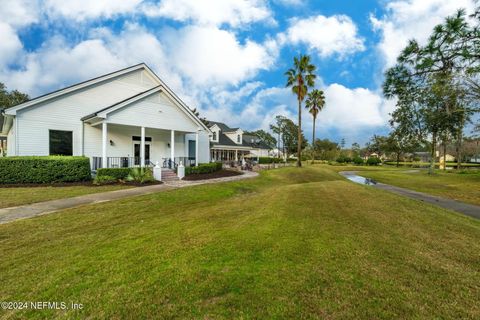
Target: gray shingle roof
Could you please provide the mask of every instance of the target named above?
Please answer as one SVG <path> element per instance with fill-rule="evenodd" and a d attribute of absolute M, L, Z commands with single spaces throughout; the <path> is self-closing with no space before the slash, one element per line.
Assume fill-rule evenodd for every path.
<path fill-rule="evenodd" d="M 240 128 L 231 128 L 224 123 L 211 121 L 207 121 L 209 122 L 209 127 L 210 129 L 213 125 L 217 125 L 221 131 L 218 138 L 220 140 L 217 142 L 211 142 L 211 146 L 221 145 L 232 146 L 239 146 L 253 148 L 272 149 L 268 145 L 257 136 L 244 134 L 243 135 L 242 143 L 238 144 L 233 141 L 227 136 L 223 132 L 232 132 L 237 130 Z"/>

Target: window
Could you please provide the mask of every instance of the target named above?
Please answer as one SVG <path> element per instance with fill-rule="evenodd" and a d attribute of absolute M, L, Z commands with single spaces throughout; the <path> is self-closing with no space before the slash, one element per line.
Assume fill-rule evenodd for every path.
<path fill-rule="evenodd" d="M 237 135 L 237 143 L 240 143 L 241 141 L 241 136 L 239 135 Z"/>
<path fill-rule="evenodd" d="M 214 131 L 212 136 L 212 140 L 216 141 L 217 139 L 217 133 L 218 132 Z"/>
<path fill-rule="evenodd" d="M 132 140 L 135 141 L 141 141 L 141 137 L 139 136 L 132 136 Z M 146 143 L 147 142 L 151 142 L 152 140 L 152 138 L 147 136 L 145 138 Z"/>
<path fill-rule="evenodd" d="M 73 135 L 72 131 L 49 130 L 49 155 L 58 155 L 73 156 Z"/>

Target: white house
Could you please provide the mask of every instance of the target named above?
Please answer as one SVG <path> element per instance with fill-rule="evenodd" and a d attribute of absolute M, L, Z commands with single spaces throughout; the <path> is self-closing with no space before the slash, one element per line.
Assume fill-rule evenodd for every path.
<path fill-rule="evenodd" d="M 182 161 L 187 165 L 210 162 L 209 141 L 210 130 L 146 64 L 142 63 L 137 65 L 120 70 L 41 96 L 19 105 L 6 109 L 0 123 L 0 136 L 7 136 L 7 156 L 83 155 L 90 158 L 93 170 L 102 167 L 124 167 L 149 165 L 158 162 L 170 167 Z"/>
<path fill-rule="evenodd" d="M 212 133 L 210 140 L 211 158 L 215 161 L 240 161 L 245 157 L 249 158 L 268 157 L 271 149 L 267 144 L 258 137 L 253 135 L 245 134 L 243 130 L 239 128 L 231 128 L 224 123 L 209 121 L 209 127 Z"/>

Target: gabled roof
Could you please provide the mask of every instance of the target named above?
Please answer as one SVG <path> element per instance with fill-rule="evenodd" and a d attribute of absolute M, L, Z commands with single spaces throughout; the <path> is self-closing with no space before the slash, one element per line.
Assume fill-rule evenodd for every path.
<path fill-rule="evenodd" d="M 247 145 L 252 147 L 252 148 L 271 149 L 271 147 L 257 136 L 253 135 L 243 134 L 243 145 Z"/>
<path fill-rule="evenodd" d="M 224 123 L 220 122 L 209 121 L 209 128 L 211 128 L 215 125 L 219 127 L 221 131 L 218 138 L 218 142 L 211 141 L 211 146 L 225 146 L 255 148 L 268 149 L 272 149 L 267 144 L 258 137 L 253 135 L 243 134 L 242 143 L 239 144 L 233 141 L 226 135 L 224 133 L 234 132 L 242 129 L 239 128 L 231 128 Z"/>
<path fill-rule="evenodd" d="M 17 110 L 21 110 L 49 100 L 93 85 L 137 70 L 143 69 L 158 82 L 163 92 L 172 99 L 175 103 L 179 105 L 187 115 L 190 118 L 200 126 L 210 132 L 209 128 L 192 112 L 192 110 L 167 86 L 144 62 L 136 65 L 113 72 L 88 80 L 79 83 L 44 95 L 40 96 L 18 105 L 7 109 L 5 112 L 6 115 L 16 115 Z M 108 109 L 135 98 L 135 96 L 122 101 L 120 101 L 104 109 Z M 153 88 L 149 90 L 156 89 Z M 140 94 L 147 93 L 144 92 Z"/>
<path fill-rule="evenodd" d="M 217 125 L 220 129 L 222 131 L 229 131 L 232 129 L 225 124 L 226 123 L 210 121 L 208 119 L 209 127 L 210 128 L 211 128 L 215 125 Z"/>
<path fill-rule="evenodd" d="M 10 107 L 6 110 L 6 114 L 15 115 L 16 111 L 26 108 L 39 103 L 44 102 L 59 96 L 79 90 L 112 78 L 114 78 L 137 70 L 146 67 L 145 63 L 141 63 L 136 65 L 119 70 L 100 76 L 72 85 L 66 87 L 34 98 L 27 101 L 18 105 Z"/>
<path fill-rule="evenodd" d="M 108 113 L 114 109 L 130 104 L 136 101 L 147 97 L 155 93 L 160 91 L 161 86 L 160 85 L 145 91 L 137 94 L 128 98 L 111 105 L 97 111 L 82 118 L 80 119 L 83 121 L 99 116 L 102 113 Z"/>

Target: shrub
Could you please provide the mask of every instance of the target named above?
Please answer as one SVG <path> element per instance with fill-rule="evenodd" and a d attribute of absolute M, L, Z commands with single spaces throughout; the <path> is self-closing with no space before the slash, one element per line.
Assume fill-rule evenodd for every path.
<path fill-rule="evenodd" d="M 348 163 L 352 162 L 352 159 L 350 157 L 341 155 L 342 156 L 339 156 L 336 160 L 336 162 L 341 163 Z"/>
<path fill-rule="evenodd" d="M 375 165 L 375 166 L 381 163 L 381 160 L 379 158 L 375 157 L 369 157 L 367 160 L 366 164 L 370 166 Z"/>
<path fill-rule="evenodd" d="M 357 156 L 353 158 L 353 163 L 357 165 L 361 165 L 364 164 L 364 160 L 361 157 Z"/>
<path fill-rule="evenodd" d="M 117 182 L 118 180 L 118 179 L 112 176 L 104 175 L 100 175 L 102 176 L 96 176 L 93 182 L 93 184 L 98 185 L 102 185 L 113 184 Z"/>
<path fill-rule="evenodd" d="M 258 163 L 261 164 L 265 164 L 278 163 L 283 162 L 282 159 L 278 158 L 268 157 L 259 157 L 258 159 Z"/>
<path fill-rule="evenodd" d="M 0 184 L 42 183 L 77 182 L 91 180 L 90 163 L 88 157 L 64 156 L 19 156 L 15 157 L 10 157 L 0 158 Z"/>
<path fill-rule="evenodd" d="M 143 184 L 145 183 L 154 181 L 154 178 L 152 170 L 148 168 L 131 168 L 129 174 L 126 178 L 127 181 L 131 181 Z"/>
<path fill-rule="evenodd" d="M 190 167 L 186 167 L 185 170 L 185 175 L 196 174 L 212 173 L 220 170 L 223 168 L 223 164 L 220 162 L 215 162 L 211 163 L 207 163 L 199 164 L 198 166 Z"/>
<path fill-rule="evenodd" d="M 107 176 L 112 177 L 118 180 L 125 180 L 128 176 L 130 173 L 132 169 L 130 168 L 99 168 L 97 171 L 97 177 Z"/>

